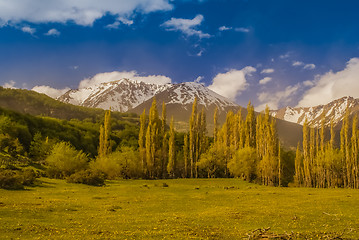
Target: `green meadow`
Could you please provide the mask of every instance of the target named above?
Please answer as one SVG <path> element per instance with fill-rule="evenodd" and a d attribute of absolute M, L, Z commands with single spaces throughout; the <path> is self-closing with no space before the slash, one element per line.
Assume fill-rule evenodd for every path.
<path fill-rule="evenodd" d="M 237 179 L 195 179 L 153 180 L 130 180 L 108 181 L 105 187 L 96 187 L 78 184 L 71 184 L 61 180 L 42 178 L 40 186 L 14 191 L 0 189 L 0 239 L 257 239 L 261 238 L 304 239 L 332 239 L 338 237 L 342 239 L 359 239 L 359 191 L 351 189 L 277 188 L 248 183 Z"/>

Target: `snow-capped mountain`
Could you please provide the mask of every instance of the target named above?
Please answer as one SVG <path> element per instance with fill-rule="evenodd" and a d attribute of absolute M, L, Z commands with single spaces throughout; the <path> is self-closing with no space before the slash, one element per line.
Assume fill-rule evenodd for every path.
<path fill-rule="evenodd" d="M 163 91 L 159 93 L 155 96 L 159 108 L 163 101 L 166 105 L 167 111 L 167 116 L 169 117 L 173 116 L 177 121 L 188 121 L 191 114 L 193 102 L 197 97 L 198 111 L 200 111 L 204 108 L 206 115 L 212 117 L 216 108 L 218 108 L 219 112 L 219 118 L 223 118 L 223 121 L 228 110 L 238 111 L 240 107 L 228 99 L 222 96 L 207 88 L 203 85 L 198 83 L 190 82 L 184 82 L 186 83 L 175 84 Z M 150 99 L 145 102 L 132 109 L 131 112 L 141 114 L 144 108 L 148 111 L 152 103 L 152 99 Z"/>
<path fill-rule="evenodd" d="M 164 85 L 153 84 L 127 79 L 122 79 L 120 80 L 103 83 L 93 86 L 76 90 L 70 90 L 58 98 L 60 101 L 82 106 L 106 109 L 110 108 L 115 111 L 125 112 L 132 110 L 148 101 L 151 103 L 154 96 L 158 99 L 158 103 L 162 103 L 163 101 L 168 105 L 174 105 L 178 104 L 182 105 L 186 108 L 191 108 L 194 100 L 197 96 L 198 101 L 198 105 L 203 106 L 208 109 L 218 107 L 220 111 L 228 107 L 237 107 L 239 106 L 226 98 L 214 92 L 203 85 L 198 83 L 191 82 L 175 84 L 162 84 Z M 143 109 L 142 106 L 136 109 Z"/>
<path fill-rule="evenodd" d="M 359 108 L 359 99 L 355 99 L 351 97 L 344 97 L 333 101 L 325 105 L 321 105 L 313 107 L 296 107 L 298 108 L 287 107 L 277 110 L 271 111 L 271 115 L 279 119 L 303 125 L 306 118 L 309 125 L 315 127 L 320 127 L 322 118 L 324 113 L 325 119 L 325 125 L 329 127 L 331 120 L 336 125 L 342 121 L 344 117 L 346 111 L 347 105 L 351 114 L 358 112 Z"/>
<path fill-rule="evenodd" d="M 110 108 L 115 111 L 125 112 L 133 108 L 151 98 L 158 93 L 172 86 L 172 84 L 157 85 L 128 79 L 122 79 L 116 81 L 108 82 L 93 86 L 76 90 L 70 90 L 58 98 L 60 101 L 77 105 L 88 107 L 107 109 Z"/>

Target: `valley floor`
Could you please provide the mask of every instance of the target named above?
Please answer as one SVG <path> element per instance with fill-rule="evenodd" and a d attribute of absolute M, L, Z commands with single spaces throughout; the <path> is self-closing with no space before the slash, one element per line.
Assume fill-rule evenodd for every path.
<path fill-rule="evenodd" d="M 331 239 L 339 236 L 344 239 L 359 239 L 359 190 L 349 189 L 274 188 L 252 184 L 236 179 L 186 179 L 164 180 L 135 180 L 109 181 L 105 187 L 96 187 L 67 183 L 62 180 L 44 179 L 41 186 L 19 191 L 0 190 L 0 239 L 189 239 L 241 239 L 245 238 L 254 239 L 262 232 L 257 229 L 271 228 L 262 235 L 270 236 L 290 236 L 294 239 L 314 238 Z"/>

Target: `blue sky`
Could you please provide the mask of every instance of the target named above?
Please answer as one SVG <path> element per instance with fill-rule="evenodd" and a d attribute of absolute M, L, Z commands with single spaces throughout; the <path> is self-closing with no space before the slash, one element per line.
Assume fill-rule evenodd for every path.
<path fill-rule="evenodd" d="M 95 78 L 104 81 L 122 76 L 143 77 L 144 81 L 164 83 L 169 82 L 176 83 L 196 80 L 243 106 L 251 99 L 257 110 L 262 110 L 267 103 L 272 109 L 288 105 L 295 106 L 309 106 L 323 104 L 335 99 L 348 95 L 359 98 L 359 92 L 359 1 L 247 0 L 134 0 L 73 1 L 65 0 L 50 1 L 0 0 L 0 85 L 38 90 L 54 96 L 69 88 L 77 88 Z"/>

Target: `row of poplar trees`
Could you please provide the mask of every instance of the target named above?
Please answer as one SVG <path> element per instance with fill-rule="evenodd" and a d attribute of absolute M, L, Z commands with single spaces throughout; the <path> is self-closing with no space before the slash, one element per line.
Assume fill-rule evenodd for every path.
<path fill-rule="evenodd" d="M 306 119 L 303 128 L 303 151 L 301 152 L 298 144 L 295 161 L 295 173 L 294 180 L 297 186 L 314 187 L 322 188 L 331 187 L 336 187 L 359 188 L 359 161 L 358 157 L 359 141 L 359 132 L 357 128 L 357 116 L 353 117 L 351 122 L 349 116 L 350 114 L 348 106 L 342 123 L 342 127 L 340 133 L 340 143 L 337 148 L 335 144 L 335 134 L 333 121 L 330 125 L 330 138 L 325 136 L 325 117 L 323 116 L 320 129 L 316 128 L 309 128 Z"/>
<path fill-rule="evenodd" d="M 206 115 L 204 109 L 198 110 L 197 98 L 193 103 L 191 116 L 189 120 L 189 131 L 184 136 L 183 149 L 176 149 L 175 134 L 172 117 L 170 129 L 166 129 L 166 108 L 163 102 L 162 107 L 162 114 L 159 118 L 156 103 L 156 99 L 154 99 L 147 118 L 145 110 L 140 118 L 139 149 L 142 170 L 145 177 L 150 178 L 182 177 L 186 178 L 209 177 L 229 177 L 234 176 L 243 178 L 249 181 L 257 181 L 267 185 L 281 185 L 281 171 L 280 148 L 276 133 L 274 119 L 270 117 L 268 107 L 264 114 L 255 115 L 254 108 L 249 101 L 247 108 L 248 112 L 246 118 L 242 117 L 241 110 L 234 114 L 231 110 L 227 114 L 225 123 L 220 127 L 218 123 L 218 109 L 215 110 L 214 119 L 214 127 L 213 142 L 207 135 L 207 128 Z M 177 163 L 179 159 L 174 155 L 181 151 L 183 155 L 183 162 Z"/>
<path fill-rule="evenodd" d="M 164 103 L 162 105 L 162 112 L 161 117 L 159 117 L 156 98 L 154 99 L 147 118 L 145 109 L 140 117 L 139 147 L 139 151 L 141 160 L 141 168 L 144 177 L 152 179 L 159 178 L 174 177 L 175 169 L 175 135 L 173 119 L 171 119 L 170 128 L 167 128 L 166 117 L 166 107 Z"/>
<path fill-rule="evenodd" d="M 259 114 L 255 116 L 254 108 L 249 101 L 247 108 L 247 113 L 246 118 L 242 117 L 242 111 L 240 110 L 235 114 L 231 111 L 227 112 L 226 120 L 221 128 L 218 127 L 217 110 L 214 115 L 214 140 L 211 152 L 217 155 L 219 159 L 222 157 L 224 166 L 224 177 L 234 176 L 242 178 L 249 181 L 256 181 L 266 185 L 276 186 L 281 184 L 281 176 L 280 145 L 276 134 L 275 121 L 269 114 L 269 109 L 266 108 L 265 114 Z"/>

